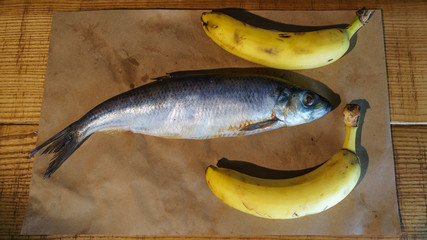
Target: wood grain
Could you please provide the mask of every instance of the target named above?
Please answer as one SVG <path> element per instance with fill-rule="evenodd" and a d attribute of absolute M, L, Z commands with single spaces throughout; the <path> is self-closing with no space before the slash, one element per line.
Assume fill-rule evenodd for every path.
<path fill-rule="evenodd" d="M 427 162 L 426 157 L 427 135 L 427 32 L 427 4 L 425 0 L 403 1 L 398 0 L 360 1 L 261 1 L 206 1 L 114 1 L 101 0 L 93 1 L 23 1 L 0 1 L 0 227 L 0 239 L 174 239 L 179 237 L 167 236 L 115 236 L 93 235 L 59 236 L 20 236 L 19 234 L 28 201 L 29 187 L 32 171 L 32 159 L 27 158 L 27 153 L 34 147 L 40 114 L 49 45 L 49 37 L 52 14 L 58 11 L 72 11 L 108 9 L 171 8 L 204 9 L 232 7 L 248 9 L 315 10 L 357 9 L 363 6 L 382 9 L 383 13 L 386 54 L 388 68 L 391 121 L 397 123 L 419 123 L 411 126 L 393 126 L 392 131 L 395 159 L 397 186 L 403 233 L 399 236 L 263 236 L 252 237 L 244 236 L 183 236 L 179 238 L 204 239 L 216 239 L 220 238 L 235 239 L 397 239 L 427 239 Z"/>
<path fill-rule="evenodd" d="M 392 129 L 394 145 L 394 151 L 396 167 L 396 173 L 397 187 L 399 198 L 399 203 L 402 222 L 404 223 L 402 227 L 405 232 L 427 232 L 427 208 L 426 204 L 427 190 L 427 154 L 426 150 L 427 144 L 427 126 L 422 126 L 412 127 L 394 126 Z"/>
<path fill-rule="evenodd" d="M 43 85 L 45 77 L 51 16 L 44 16 L 28 15 L 24 12 L 22 16 L 10 16 L 0 15 L 0 41 L 1 45 L 0 66 L 0 115 L 1 123 L 24 124 L 38 124 L 43 92 Z"/>

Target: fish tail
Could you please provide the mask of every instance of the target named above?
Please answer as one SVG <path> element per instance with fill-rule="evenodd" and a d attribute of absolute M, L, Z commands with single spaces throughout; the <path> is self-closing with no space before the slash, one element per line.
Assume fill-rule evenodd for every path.
<path fill-rule="evenodd" d="M 49 178 L 66 160 L 90 135 L 86 136 L 82 136 L 79 132 L 76 124 L 72 124 L 67 127 L 40 145 L 33 149 L 30 153 L 29 158 L 30 158 L 40 150 L 45 149 L 39 155 L 48 154 L 54 154 L 48 167 L 44 175 L 45 179 Z"/>

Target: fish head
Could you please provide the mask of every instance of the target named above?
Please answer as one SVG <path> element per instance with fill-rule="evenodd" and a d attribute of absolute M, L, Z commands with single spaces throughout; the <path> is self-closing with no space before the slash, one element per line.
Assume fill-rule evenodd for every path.
<path fill-rule="evenodd" d="M 287 88 L 282 90 L 276 102 L 275 111 L 277 118 L 283 122 L 287 126 L 293 126 L 310 122 L 320 118 L 324 116 L 331 111 L 332 107 L 329 101 L 323 97 L 314 92 L 308 90 L 296 88 Z"/>

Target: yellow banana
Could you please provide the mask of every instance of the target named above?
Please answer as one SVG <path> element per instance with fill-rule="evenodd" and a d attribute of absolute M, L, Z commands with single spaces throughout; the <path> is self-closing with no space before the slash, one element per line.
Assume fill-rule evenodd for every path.
<path fill-rule="evenodd" d="M 233 54 L 246 60 L 269 67 L 280 69 L 294 70 L 307 69 L 321 67 L 336 61 L 344 55 L 349 48 L 351 38 L 368 20 L 374 11 L 362 9 L 357 11 L 357 15 L 352 23 L 345 28 L 333 28 L 308 32 L 283 32 L 259 28 L 245 23 L 223 13 L 217 12 L 203 13 L 201 19 L 203 28 L 208 36 L 221 47 Z"/>
<path fill-rule="evenodd" d="M 207 168 L 205 173 L 207 182 L 212 192 L 222 201 L 232 207 L 246 213 L 265 218 L 278 219 L 285 219 L 296 218 L 321 212 L 336 205 L 348 195 L 356 185 L 360 176 L 361 170 L 358 156 L 356 155 L 355 142 L 359 116 L 359 105 L 347 105 L 344 111 L 345 127 L 345 140 L 342 149 L 331 158 L 319 167 L 312 171 L 304 175 L 287 179 L 267 179 L 254 177 L 226 168 L 211 166 Z"/>

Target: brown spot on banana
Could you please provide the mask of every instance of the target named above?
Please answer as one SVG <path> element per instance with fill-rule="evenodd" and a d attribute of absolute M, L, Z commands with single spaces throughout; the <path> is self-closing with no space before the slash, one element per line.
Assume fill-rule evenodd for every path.
<path fill-rule="evenodd" d="M 280 33 L 278 34 L 279 38 L 290 38 L 291 36 L 291 35 L 284 33 Z"/>
<path fill-rule="evenodd" d="M 265 48 L 261 49 L 264 50 L 262 51 L 270 55 L 277 55 L 278 51 L 276 49 L 272 48 Z"/>
<path fill-rule="evenodd" d="M 236 45 L 239 45 L 241 41 L 242 37 L 240 35 L 237 30 L 234 32 L 234 37 L 233 39 Z"/>

